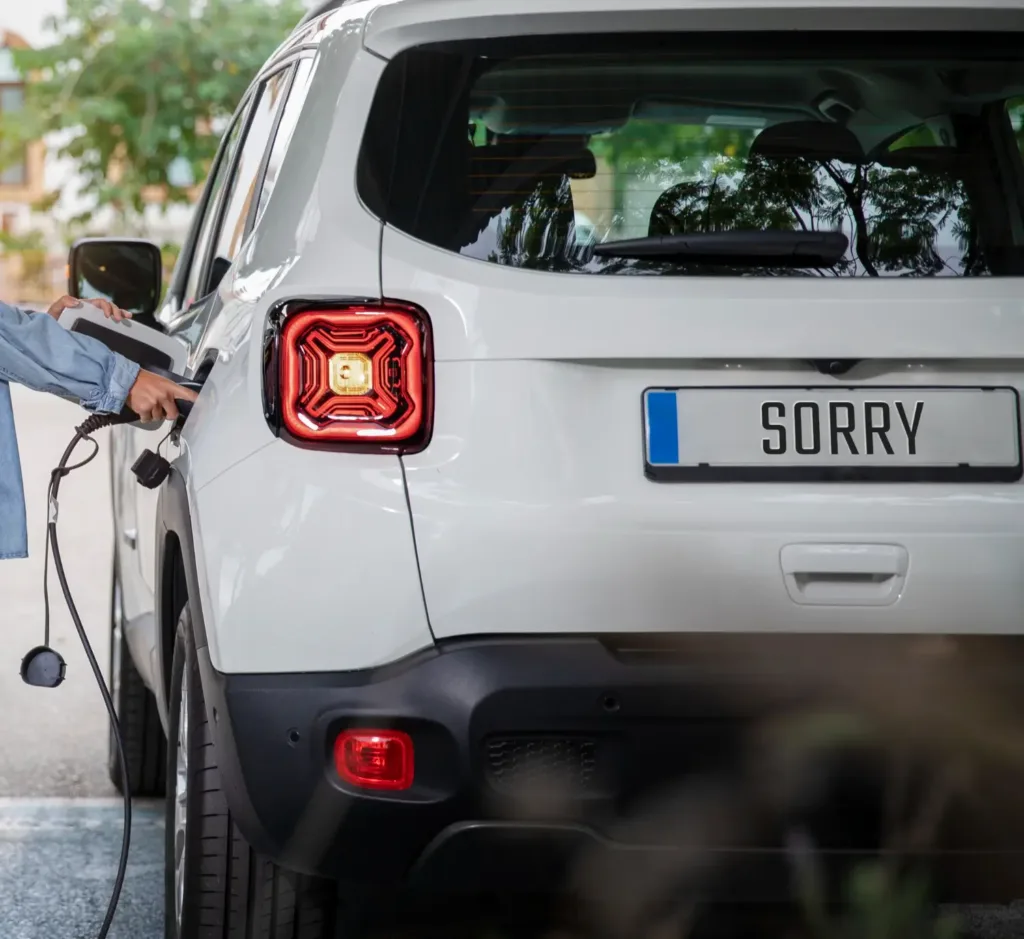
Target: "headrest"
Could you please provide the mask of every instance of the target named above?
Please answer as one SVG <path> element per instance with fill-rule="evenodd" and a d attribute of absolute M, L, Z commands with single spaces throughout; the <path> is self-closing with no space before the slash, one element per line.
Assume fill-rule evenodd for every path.
<path fill-rule="evenodd" d="M 803 158 L 822 161 L 837 160 L 848 163 L 860 163 L 865 161 L 865 154 L 862 146 L 851 130 L 838 124 L 808 120 L 785 122 L 768 127 L 755 138 L 749 154 L 750 158 L 759 157 L 772 159 L 783 158 Z"/>
<path fill-rule="evenodd" d="M 519 139 L 507 138 L 496 144 L 473 149 L 472 159 L 482 162 L 495 172 L 527 177 L 556 168 L 572 179 L 591 179 L 597 175 L 597 165 L 595 155 L 576 138 L 549 137 L 539 141 L 534 138 Z"/>
<path fill-rule="evenodd" d="M 597 163 L 594 154 L 588 149 L 584 149 L 566 157 L 565 162 L 565 172 L 571 179 L 593 179 L 597 174 Z"/>

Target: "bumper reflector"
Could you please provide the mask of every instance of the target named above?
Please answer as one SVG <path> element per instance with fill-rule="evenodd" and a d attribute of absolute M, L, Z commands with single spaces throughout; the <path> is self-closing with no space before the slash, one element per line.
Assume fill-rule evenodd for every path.
<path fill-rule="evenodd" d="M 335 741 L 334 753 L 336 769 L 340 777 L 349 784 L 366 789 L 397 791 L 411 788 L 414 776 L 413 743 L 408 734 L 400 731 L 355 729 L 342 731 Z"/>

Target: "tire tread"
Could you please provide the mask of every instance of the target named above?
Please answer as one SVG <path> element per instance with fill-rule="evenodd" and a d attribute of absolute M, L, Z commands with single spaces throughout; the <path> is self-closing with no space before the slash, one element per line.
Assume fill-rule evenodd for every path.
<path fill-rule="evenodd" d="M 233 821 L 221 785 L 197 667 L 190 650 L 185 663 L 190 669 L 190 689 L 194 700 L 189 760 L 192 771 L 191 785 L 200 798 L 194 821 L 190 819 L 190 859 L 197 858 L 198 876 L 187 874 L 186 894 L 195 898 L 190 906 L 200 914 L 191 921 L 197 928 L 176 938 L 171 916 L 172 906 L 168 907 L 167 935 L 176 939 L 336 939 L 337 922 L 336 891 L 332 883 L 287 871 L 252 850 Z M 172 693 L 172 729 L 176 737 L 178 689 Z M 168 870 L 168 897 L 173 895 L 173 870 Z M 168 792 L 169 824 L 173 792 Z M 168 774 L 174 748 L 168 748 Z"/>
<path fill-rule="evenodd" d="M 116 705 L 128 772 L 128 788 L 132 797 L 159 797 L 166 793 L 166 740 L 160 720 L 155 696 L 147 688 L 132 659 L 127 642 L 121 637 L 119 684 Z M 108 766 L 110 779 L 119 793 L 124 791 L 121 767 L 112 736 L 109 743 Z M 116 601 L 116 592 L 112 590 L 112 603 Z M 116 639 L 111 629 L 111 643 Z"/>

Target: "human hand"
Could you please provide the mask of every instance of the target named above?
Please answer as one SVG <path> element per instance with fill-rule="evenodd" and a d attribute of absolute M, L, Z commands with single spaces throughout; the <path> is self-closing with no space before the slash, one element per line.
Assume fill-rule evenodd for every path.
<path fill-rule="evenodd" d="M 174 420 L 180 415 L 174 399 L 196 401 L 197 393 L 176 384 L 168 379 L 145 370 L 140 370 L 127 398 L 127 404 L 144 422 Z"/>
<path fill-rule="evenodd" d="M 121 309 L 106 299 L 96 298 L 87 301 L 102 311 L 106 317 L 112 319 L 116 322 L 132 318 L 132 314 Z M 77 308 L 82 306 L 82 301 L 69 295 L 65 295 L 53 303 L 46 313 L 56 319 L 68 308 Z"/>

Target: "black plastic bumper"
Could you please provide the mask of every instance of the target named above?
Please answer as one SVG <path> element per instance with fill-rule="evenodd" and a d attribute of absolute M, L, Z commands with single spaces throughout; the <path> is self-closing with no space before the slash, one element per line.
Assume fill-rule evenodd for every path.
<path fill-rule="evenodd" d="M 669 857 L 693 834 L 675 829 L 681 795 L 695 779 L 714 780 L 709 811 L 739 778 L 751 779 L 748 731 L 760 715 L 800 705 L 802 691 L 740 671 L 727 674 L 702 662 L 632 654 L 596 637 L 469 640 L 449 643 L 387 668 L 356 673 L 228 676 L 215 672 L 202 648 L 200 662 L 223 782 L 237 825 L 255 849 L 292 869 L 354 883 L 409 887 L 480 890 L 495 885 L 545 890 L 561 883 L 591 855 L 614 853 L 628 870 L 640 856 Z M 414 740 L 416 771 L 412 789 L 395 793 L 366 792 L 347 786 L 333 768 L 332 745 L 340 729 L 359 726 L 403 729 Z M 857 854 L 878 848 L 881 790 L 877 764 L 854 761 L 833 766 L 840 816 L 819 819 L 827 847 Z M 758 820 L 755 802 L 766 794 L 760 791 L 752 802 L 737 801 L 729 810 L 715 850 L 741 848 L 740 855 L 778 857 L 788 819 Z M 753 889 L 777 897 L 780 883 L 759 873 Z"/>

